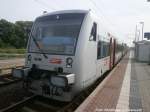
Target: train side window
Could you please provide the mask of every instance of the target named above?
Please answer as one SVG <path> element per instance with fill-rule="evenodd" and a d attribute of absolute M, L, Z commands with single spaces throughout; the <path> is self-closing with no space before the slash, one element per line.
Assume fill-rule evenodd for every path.
<path fill-rule="evenodd" d="M 106 42 L 103 42 L 103 53 L 102 58 L 106 57 L 107 49 Z"/>
<path fill-rule="evenodd" d="M 107 42 L 102 42 L 102 58 L 104 58 L 108 56 L 109 56 L 109 43 Z"/>
<path fill-rule="evenodd" d="M 101 59 L 101 41 L 98 41 L 97 48 L 97 59 Z"/>
<path fill-rule="evenodd" d="M 116 47 L 116 53 L 121 52 L 123 50 L 123 46 L 119 44 L 117 44 Z"/>
<path fill-rule="evenodd" d="M 92 41 L 96 41 L 97 33 L 97 25 L 94 21 L 92 28 L 89 40 Z"/>

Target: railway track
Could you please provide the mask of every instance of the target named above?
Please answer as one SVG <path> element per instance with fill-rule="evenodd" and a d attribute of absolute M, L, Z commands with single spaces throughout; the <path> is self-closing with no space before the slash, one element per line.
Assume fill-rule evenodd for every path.
<path fill-rule="evenodd" d="M 76 101 L 78 100 L 74 100 L 73 102 L 69 103 L 64 102 L 60 102 L 53 100 L 52 100 L 38 96 L 34 95 L 33 96 L 26 98 L 23 100 L 17 103 L 13 104 L 10 106 L 1 110 L 0 111 L 1 112 L 73 112 L 77 107 L 78 105 L 79 107 L 80 102 L 77 103 Z M 83 96 L 81 100 L 80 98 L 80 101 L 83 100 Z"/>
<path fill-rule="evenodd" d="M 13 83 L 17 83 L 17 82 L 21 81 L 21 79 L 13 77 L 11 74 L 6 74 L 8 75 L 4 75 L 0 76 L 0 87 L 2 87 Z"/>
<path fill-rule="evenodd" d="M 8 85 L 13 83 L 17 83 L 17 82 L 21 81 L 21 79 L 14 77 L 13 77 L 11 73 L 13 68 L 15 67 L 3 67 L 5 68 L 0 68 L 0 87 Z M 24 67 L 19 65 L 14 68 L 20 68 Z"/>
<path fill-rule="evenodd" d="M 31 97 L 23 98 L 25 99 L 21 101 L 13 104 L 8 107 L 4 108 L 5 109 L 0 110 L 0 112 L 73 112 L 85 99 L 97 86 L 107 75 L 109 73 L 106 73 L 106 74 L 102 76 L 104 77 L 99 78 L 96 82 L 85 90 L 83 91 L 75 97 L 72 101 L 68 103 L 64 102 L 61 102 L 45 98 L 35 95 L 32 95 Z"/>
<path fill-rule="evenodd" d="M 13 104 L 10 106 L 4 109 L 0 110 L 0 112 L 56 112 L 66 105 L 67 105 L 67 103 L 61 102 L 56 101 L 45 98 L 35 95 L 32 96 L 27 98 L 26 98 L 23 100 L 17 103 Z"/>

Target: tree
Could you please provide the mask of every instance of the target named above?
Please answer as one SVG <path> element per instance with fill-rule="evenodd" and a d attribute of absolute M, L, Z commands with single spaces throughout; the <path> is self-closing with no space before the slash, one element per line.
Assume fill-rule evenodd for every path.
<path fill-rule="evenodd" d="M 13 29 L 13 24 L 3 19 L 1 20 L 0 21 L 0 27 L 1 31 L 1 35 L 0 38 L 2 43 L 3 41 L 3 47 L 4 47 L 8 46 L 10 41 L 11 35 L 12 37 Z M 6 45 L 7 46 L 5 46 L 5 45 Z"/>
<path fill-rule="evenodd" d="M 1 19 L 0 22 L 0 47 L 8 47 L 21 48 L 25 48 L 27 43 L 28 37 L 26 30 L 26 28 L 31 29 L 32 25 L 33 22 L 31 21 L 17 21 L 16 23 L 12 23 L 7 21 L 3 19 Z"/>

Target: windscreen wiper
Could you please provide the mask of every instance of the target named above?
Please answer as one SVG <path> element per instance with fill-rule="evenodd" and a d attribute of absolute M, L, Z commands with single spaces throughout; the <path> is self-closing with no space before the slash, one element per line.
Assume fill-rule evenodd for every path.
<path fill-rule="evenodd" d="M 37 41 L 34 37 L 32 33 L 33 32 L 30 33 L 33 40 L 35 44 L 40 51 L 46 59 L 47 58 L 49 57 L 43 52 L 43 51 L 39 45 Z"/>

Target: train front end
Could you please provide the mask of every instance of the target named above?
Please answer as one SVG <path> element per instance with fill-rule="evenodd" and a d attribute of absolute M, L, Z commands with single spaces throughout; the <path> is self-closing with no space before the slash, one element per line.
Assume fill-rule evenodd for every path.
<path fill-rule="evenodd" d="M 79 83 L 77 82 L 76 78 L 77 74 L 76 65 L 77 58 L 75 57 L 77 48 L 77 44 L 83 20 L 85 16 L 85 13 L 81 12 L 67 13 L 58 12 L 56 13 L 47 14 L 45 15 L 37 18 L 34 23 L 31 32 L 30 37 L 28 42 L 26 59 L 25 64 L 25 68 L 21 69 L 14 69 L 13 74 L 17 77 L 22 77 L 24 80 L 24 87 L 29 89 L 33 93 L 54 99 L 62 101 L 68 101 L 72 100 L 77 89 L 75 89 Z"/>

